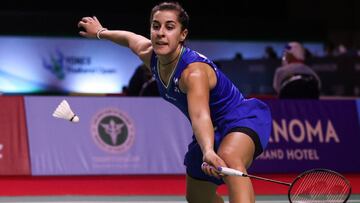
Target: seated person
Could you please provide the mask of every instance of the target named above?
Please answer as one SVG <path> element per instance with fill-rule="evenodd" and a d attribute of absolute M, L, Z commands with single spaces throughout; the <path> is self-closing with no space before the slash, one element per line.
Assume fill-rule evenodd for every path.
<path fill-rule="evenodd" d="M 317 74 L 308 66 L 304 63 L 305 59 L 305 51 L 303 46 L 298 42 L 289 42 L 285 48 L 282 58 L 282 66 L 276 69 L 273 81 L 273 87 L 279 98 L 319 98 L 321 82 Z"/>
<path fill-rule="evenodd" d="M 153 78 L 152 74 L 149 68 L 146 67 L 145 64 L 140 64 L 136 69 L 129 82 L 129 83 L 126 96 L 159 96 L 159 93 L 157 88 L 156 83 Z"/>
<path fill-rule="evenodd" d="M 139 93 L 139 96 L 146 97 L 151 97 L 160 96 L 157 85 L 156 81 L 154 77 L 153 77 L 147 81 L 143 84 L 141 89 Z"/>

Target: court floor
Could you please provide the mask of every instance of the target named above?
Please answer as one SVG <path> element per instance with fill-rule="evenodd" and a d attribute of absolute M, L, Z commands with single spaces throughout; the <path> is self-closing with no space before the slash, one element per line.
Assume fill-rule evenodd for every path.
<path fill-rule="evenodd" d="M 20 197 L 0 197 L 0 202 L 17 203 L 186 203 L 186 202 L 183 196 L 22 196 Z M 287 196 L 270 195 L 272 196 L 256 196 L 256 203 L 288 203 Z M 349 203 L 360 203 L 360 195 L 352 195 L 348 202 Z M 224 197 L 227 203 L 228 203 L 227 197 Z"/>

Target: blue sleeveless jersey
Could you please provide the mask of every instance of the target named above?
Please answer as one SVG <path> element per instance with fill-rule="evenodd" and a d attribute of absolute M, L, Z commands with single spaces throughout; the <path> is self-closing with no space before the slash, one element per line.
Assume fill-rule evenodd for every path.
<path fill-rule="evenodd" d="M 271 118 L 268 106 L 264 103 L 257 99 L 246 99 L 234 85 L 217 67 L 214 63 L 204 56 L 186 47 L 182 47 L 181 54 L 167 86 L 164 84 L 160 78 L 158 60 L 155 54 L 152 54 L 151 63 L 151 68 L 153 75 L 156 79 L 160 95 L 166 100 L 176 106 L 189 118 L 187 98 L 185 94 L 179 89 L 179 81 L 184 70 L 190 63 L 199 62 L 206 63 L 212 67 L 216 74 L 217 80 L 217 84 L 210 92 L 209 102 L 211 117 L 213 124 L 219 132 L 215 134 L 215 138 L 217 141 L 221 140 L 224 136 L 234 128 L 239 127 L 246 127 L 251 129 L 257 133 L 258 135 L 263 149 L 265 149 L 269 139 L 271 127 Z"/>

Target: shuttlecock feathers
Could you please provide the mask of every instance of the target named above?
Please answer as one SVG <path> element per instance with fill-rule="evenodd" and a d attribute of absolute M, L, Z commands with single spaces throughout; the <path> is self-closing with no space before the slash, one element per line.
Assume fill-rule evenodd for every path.
<path fill-rule="evenodd" d="M 59 118 L 71 121 L 72 122 L 79 122 L 79 117 L 71 110 L 70 106 L 66 100 L 63 100 L 57 107 L 53 113 L 52 115 L 57 118 Z"/>

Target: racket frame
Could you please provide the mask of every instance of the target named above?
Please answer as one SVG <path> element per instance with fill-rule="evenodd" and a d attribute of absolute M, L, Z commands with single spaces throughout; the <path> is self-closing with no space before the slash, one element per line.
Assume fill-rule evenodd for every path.
<path fill-rule="evenodd" d="M 346 198 L 345 197 L 344 203 L 348 202 L 347 201 L 350 197 L 352 190 L 352 188 L 350 182 L 341 174 L 335 171 L 329 169 L 319 168 L 314 168 L 316 169 L 311 169 L 303 172 L 296 177 L 292 182 L 289 188 L 288 193 L 288 201 L 289 199 L 290 203 L 294 203 L 293 202 L 291 199 L 291 191 L 296 182 L 302 178 L 302 177 L 311 173 L 322 172 L 332 173 L 333 174 L 343 179 L 345 183 L 349 186 L 349 191 Z"/>

